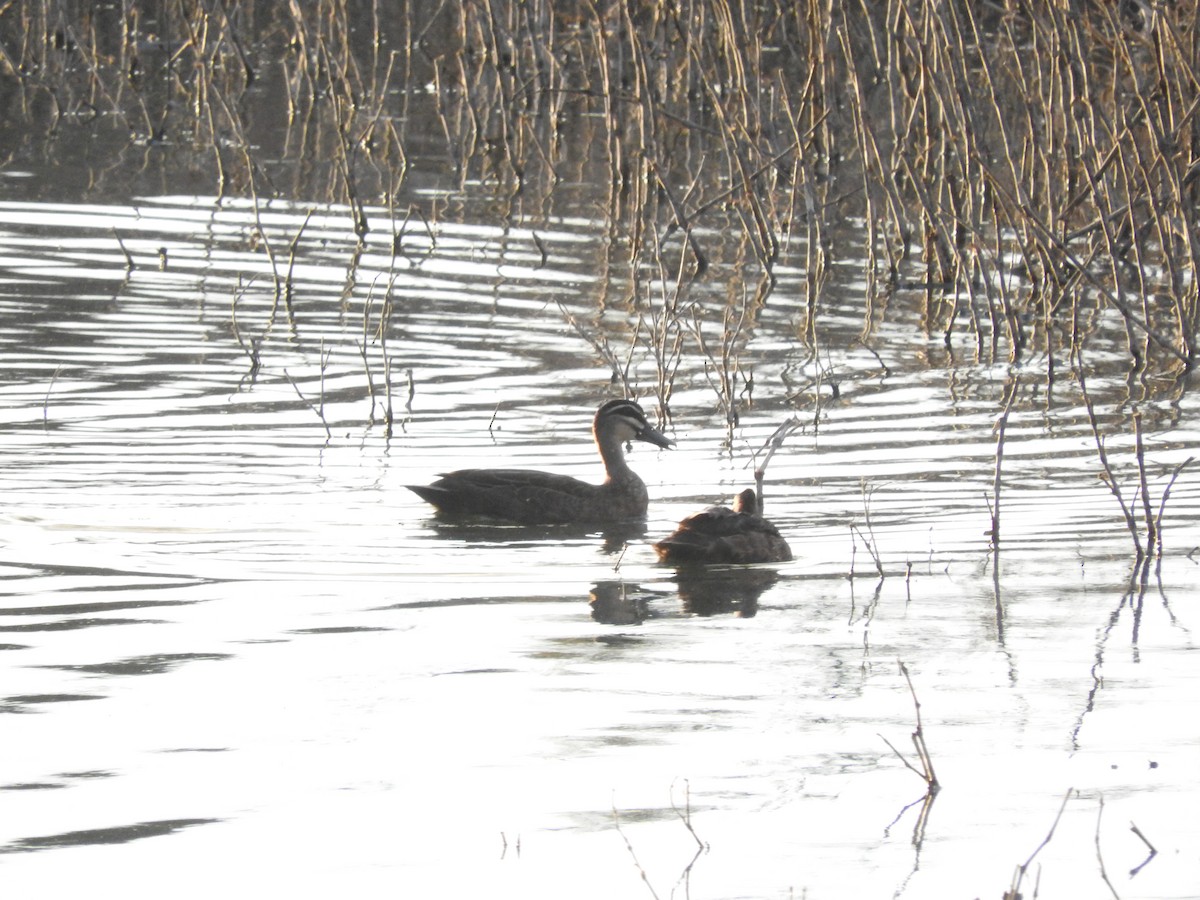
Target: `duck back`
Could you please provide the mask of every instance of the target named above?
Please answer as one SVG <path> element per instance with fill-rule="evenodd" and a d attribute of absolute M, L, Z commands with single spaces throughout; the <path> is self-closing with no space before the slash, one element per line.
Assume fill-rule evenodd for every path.
<path fill-rule="evenodd" d="M 672 564 L 741 564 L 790 561 L 793 557 L 789 546 L 774 524 L 757 514 L 753 491 L 744 491 L 735 502 L 735 508 L 715 506 L 683 519 L 674 533 L 653 545 L 660 561 Z"/>

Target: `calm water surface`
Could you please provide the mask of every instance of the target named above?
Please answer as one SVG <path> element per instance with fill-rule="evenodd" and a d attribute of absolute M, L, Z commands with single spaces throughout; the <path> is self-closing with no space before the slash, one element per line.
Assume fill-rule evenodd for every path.
<path fill-rule="evenodd" d="M 501 463 L 599 478 L 587 427 L 597 403 L 620 392 L 581 331 L 607 338 L 652 412 L 656 363 L 634 340 L 637 306 L 609 301 L 597 269 L 604 229 L 582 218 L 532 232 L 464 214 L 398 237 L 378 227 L 355 257 L 344 212 L 274 205 L 261 214 L 276 251 L 275 269 L 255 241 L 254 211 L 244 204 L 171 197 L 106 208 L 0 202 L 0 542 L 3 747 L 0 866 L 11 897 L 115 896 L 630 897 L 657 897 L 999 897 L 1060 818 L 1022 888 L 1045 897 L 1112 896 L 1184 898 L 1200 895 L 1200 720 L 1197 716 L 1200 485 L 1186 468 L 1165 506 L 1166 557 L 1141 590 L 1129 584 L 1131 542 L 1100 472 L 1083 407 L 1065 387 L 1046 391 L 1044 359 L 1030 359 L 1006 434 L 1002 554 L 987 550 L 997 404 L 1010 370 L 922 334 L 919 316 L 897 303 L 862 346 L 853 272 L 820 315 L 824 346 L 815 358 L 797 343 L 802 278 L 790 270 L 739 337 L 737 355 L 755 390 L 731 432 L 716 406 L 712 365 L 689 353 L 676 372 L 670 452 L 637 445 L 630 456 L 653 497 L 645 535 L 521 529 L 443 522 L 403 487 L 454 467 Z M 682 516 L 751 484 L 755 455 L 793 413 L 803 418 L 767 467 L 767 511 L 793 543 L 795 563 L 696 582 L 656 565 L 649 543 Z M 1199 443 L 1195 392 L 1144 407 L 1153 499 Z M 913 759 L 914 704 L 898 662 L 908 666 L 942 791 L 920 819 L 924 786 L 887 745 Z M 1128 498 L 1136 495 L 1131 439 L 1118 432 L 1107 444 Z M 272 287 L 297 233 L 291 322 Z M 1094 387 L 1113 407 L 1135 389 L 1123 378 Z M 389 283 L 395 305 L 382 343 L 376 330 Z"/>

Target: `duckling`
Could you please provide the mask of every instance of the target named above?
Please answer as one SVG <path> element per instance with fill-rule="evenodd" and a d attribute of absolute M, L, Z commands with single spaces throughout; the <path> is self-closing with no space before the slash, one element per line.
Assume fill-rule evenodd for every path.
<path fill-rule="evenodd" d="M 628 467 L 622 445 L 633 440 L 645 441 L 667 450 L 675 443 L 649 424 L 641 407 L 633 400 L 610 400 L 599 407 L 591 429 L 607 475 L 599 486 L 560 474 L 520 469 L 468 469 L 447 473 L 428 486 L 406 485 L 411 490 L 444 513 L 483 516 L 524 524 L 616 523 L 646 518 L 649 496 L 644 482 Z"/>
<path fill-rule="evenodd" d="M 672 564 L 729 564 L 779 562 L 789 561 L 793 558 L 790 548 L 775 526 L 760 515 L 757 497 L 753 489 L 746 489 L 737 495 L 732 508 L 715 506 L 683 519 L 675 532 L 653 545 L 661 562 Z"/>

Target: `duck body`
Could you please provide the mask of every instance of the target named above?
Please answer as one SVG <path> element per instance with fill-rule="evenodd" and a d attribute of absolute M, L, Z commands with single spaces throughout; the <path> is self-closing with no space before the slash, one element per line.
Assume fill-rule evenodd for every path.
<path fill-rule="evenodd" d="M 524 469 L 465 469 L 445 474 L 428 486 L 408 485 L 409 489 L 444 513 L 454 515 L 473 515 L 530 525 L 552 525 L 578 523 L 608 523 L 645 519 L 648 503 L 647 487 L 625 461 L 623 443 L 638 439 L 668 449 L 673 442 L 649 424 L 640 406 L 632 400 L 613 400 L 601 405 L 593 421 L 593 434 L 607 474 L 602 484 L 593 484 L 560 474 Z"/>
<path fill-rule="evenodd" d="M 445 474 L 428 486 L 407 486 L 443 513 L 454 515 L 477 515 L 524 524 L 568 524 L 580 522 L 622 521 L 645 517 L 648 506 L 648 492 L 640 478 L 624 482 L 605 481 L 597 486 L 565 475 L 521 469 L 466 469 Z"/>
<path fill-rule="evenodd" d="M 733 508 L 715 506 L 683 519 L 674 533 L 653 545 L 661 562 L 678 565 L 699 564 L 746 564 L 790 561 L 793 557 L 789 545 L 772 523 L 760 515 L 757 498 L 753 489 L 745 489 L 735 499 Z"/>

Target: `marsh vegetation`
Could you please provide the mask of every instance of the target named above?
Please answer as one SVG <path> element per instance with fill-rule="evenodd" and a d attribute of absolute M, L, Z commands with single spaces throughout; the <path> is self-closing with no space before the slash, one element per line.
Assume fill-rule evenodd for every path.
<path fill-rule="evenodd" d="M 922 305 L 914 346 L 936 338 L 982 365 L 1011 367 L 994 398 L 999 428 L 994 535 L 999 542 L 1003 422 L 1038 392 L 1051 416 L 1086 416 L 1138 554 L 1156 552 L 1159 540 L 1141 452 L 1135 456 L 1143 509 L 1120 490 L 1103 447 L 1110 435 L 1135 434 L 1184 391 L 1197 354 L 1200 169 L 1198 12 L 1187 4 L 986 5 L 924 2 L 598 4 L 437 2 L 389 5 L 378 2 L 77 4 L 28 1 L 7 4 L 2 14 L 4 87 L 9 159 L 60 159 L 68 147 L 90 147 L 78 183 L 109 194 L 161 184 L 252 201 L 260 212 L 275 197 L 345 209 L 346 299 L 363 303 L 366 378 L 391 386 L 385 337 L 398 299 L 386 267 L 361 272 L 364 252 L 390 249 L 396 261 L 431 252 L 449 197 L 422 189 L 484 191 L 491 197 L 494 221 L 533 230 L 581 210 L 603 222 L 607 236 L 591 295 L 562 297 L 559 311 L 631 393 L 653 393 L 662 419 L 671 419 L 676 374 L 684 357 L 702 364 L 716 407 L 732 428 L 752 398 L 779 392 L 808 416 L 827 385 L 821 354 L 854 342 L 868 348 L 901 287 Z M 740 352 L 764 304 L 793 303 L 798 360 L 786 384 L 764 384 L 741 364 Z M 294 326 L 293 265 L 305 246 L 304 225 L 290 235 L 260 220 L 253 236 L 271 274 L 242 292 L 271 292 L 270 329 L 283 309 Z M 850 259 L 861 266 L 858 331 L 825 327 L 820 311 L 833 270 Z M 1125 379 L 1128 390 L 1097 407 L 1087 389 L 1096 377 Z M 653 381 L 628 384 L 632 357 L 654 360 Z M 780 271 L 799 272 L 798 291 L 781 298 L 776 289 Z M 849 221 L 865 232 L 862 246 L 844 246 L 837 233 Z M 1123 359 L 1109 353 L 1112 329 L 1124 333 Z"/>

